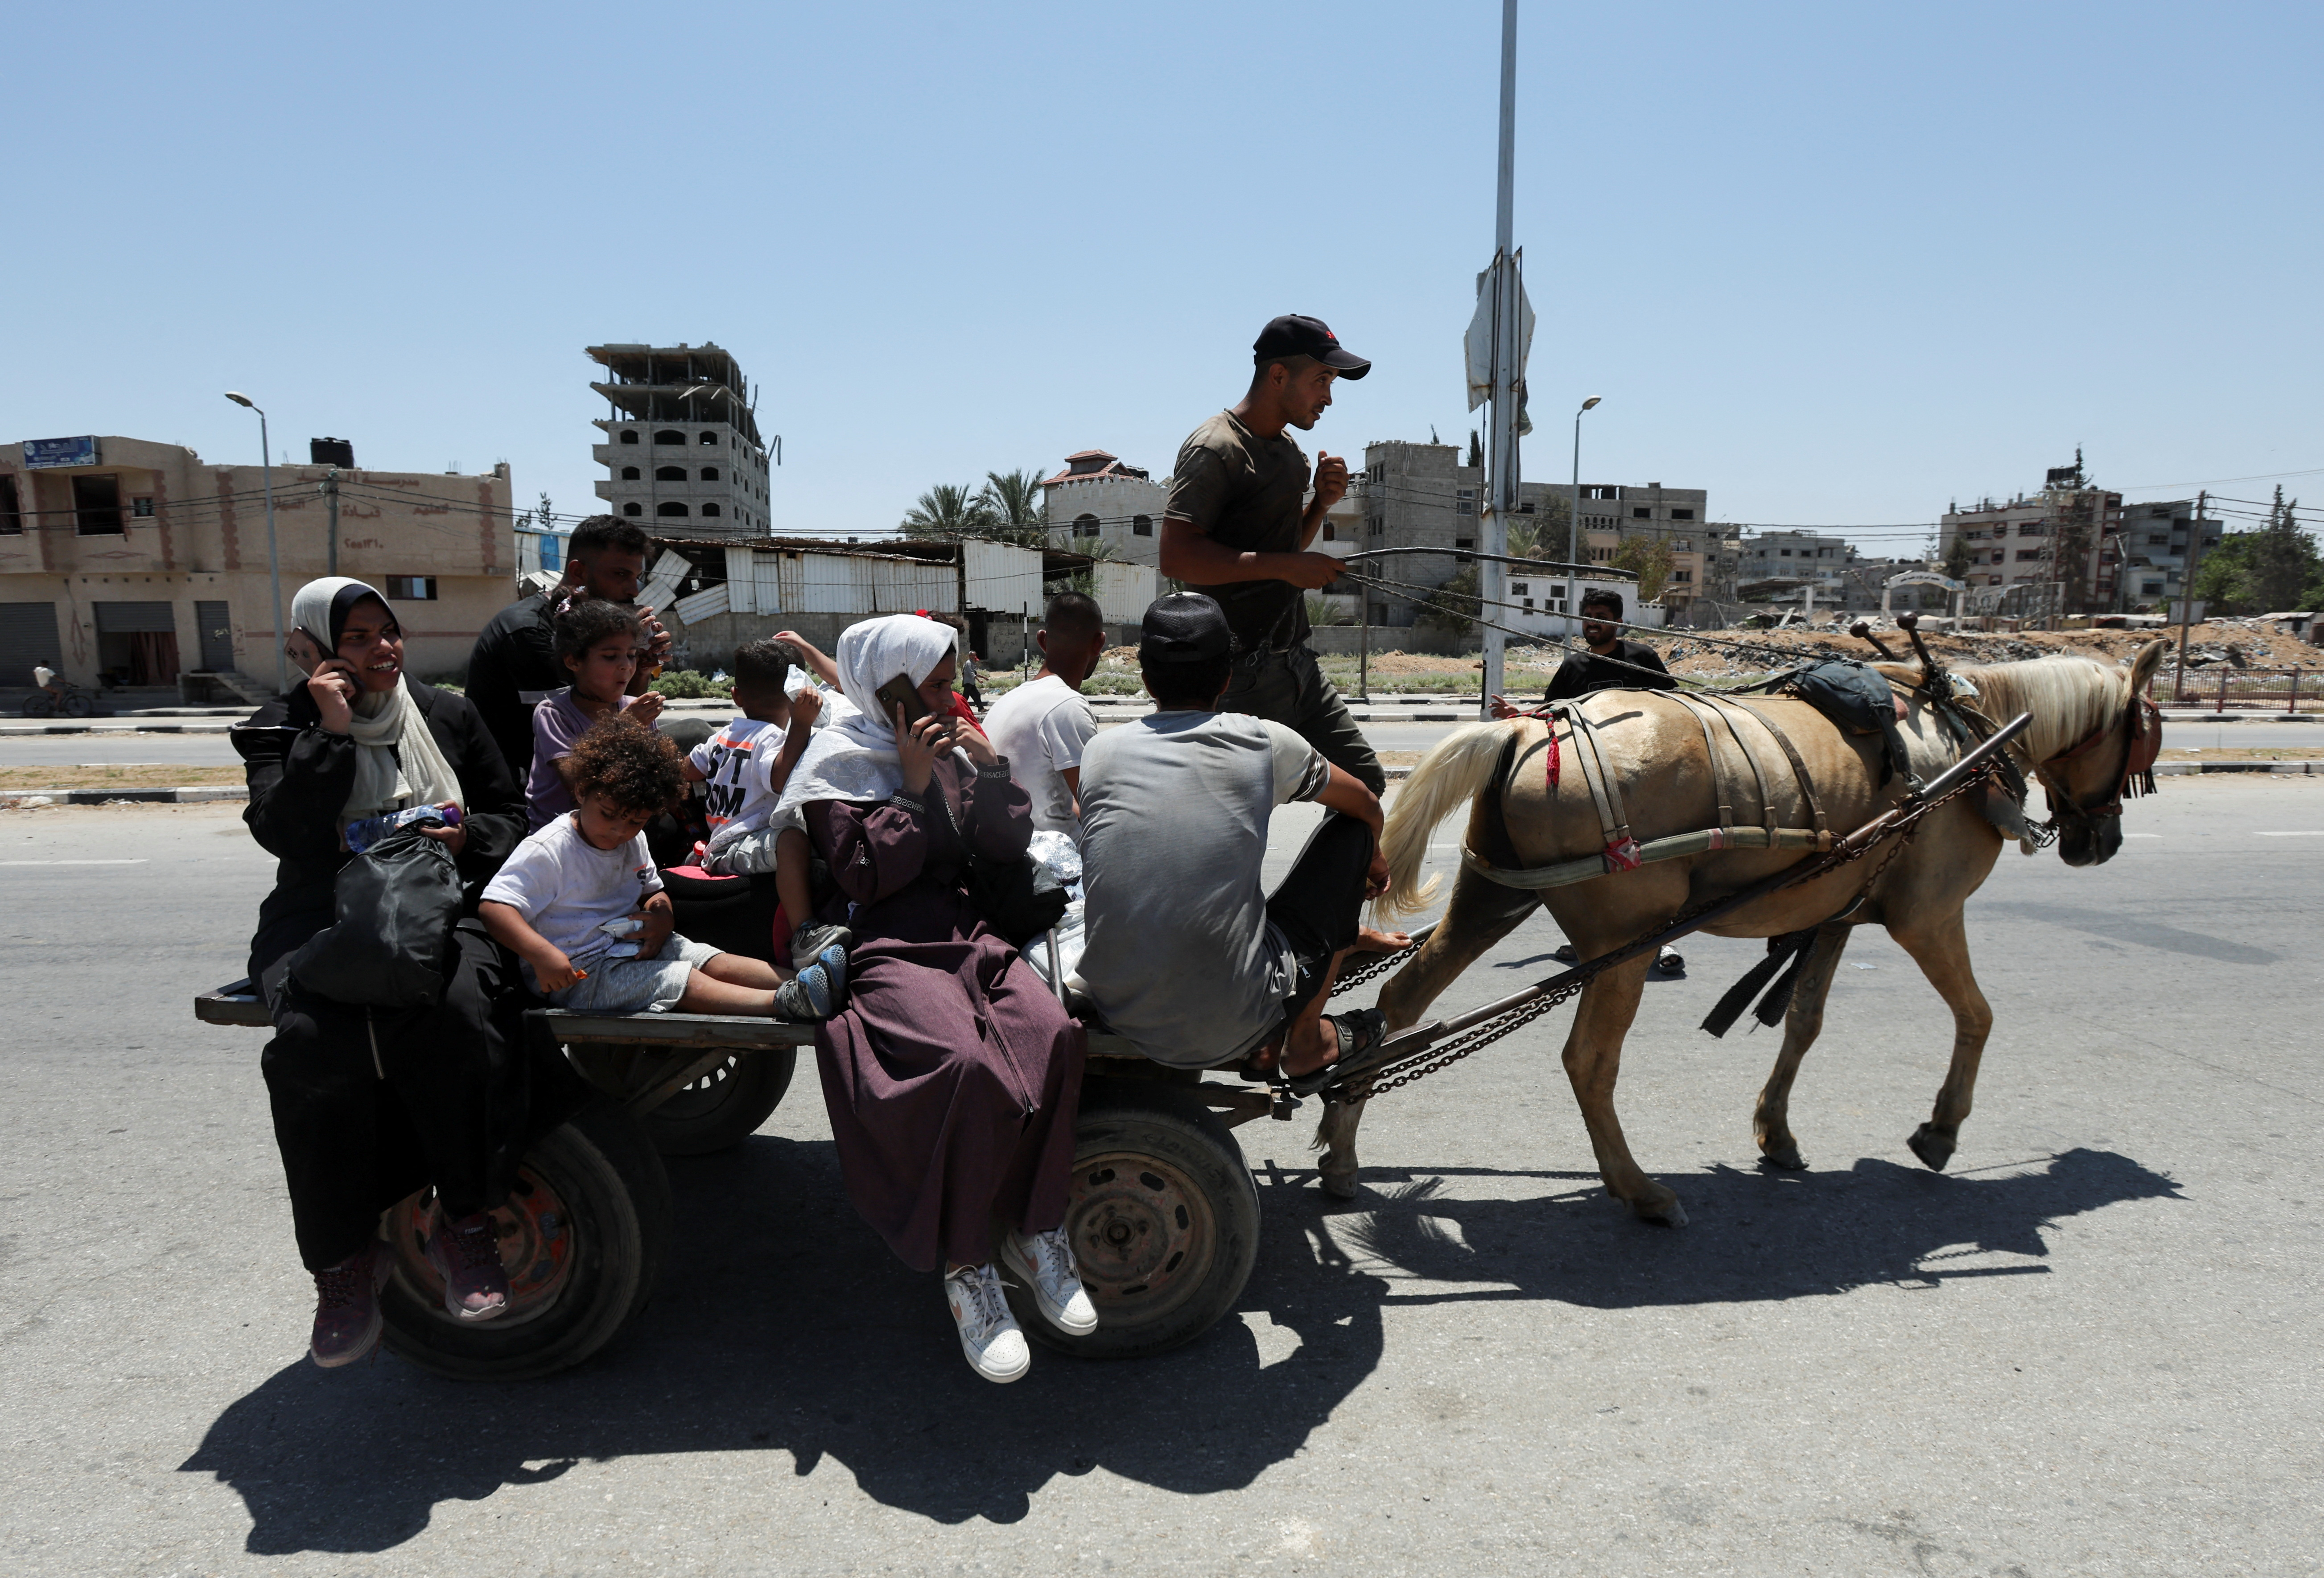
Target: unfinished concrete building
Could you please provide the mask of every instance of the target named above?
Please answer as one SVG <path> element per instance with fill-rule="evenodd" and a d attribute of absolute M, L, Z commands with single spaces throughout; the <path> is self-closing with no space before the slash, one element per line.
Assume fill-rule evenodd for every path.
<path fill-rule="evenodd" d="M 609 415 L 594 422 L 606 436 L 592 453 L 609 475 L 594 485 L 613 513 L 638 519 L 650 531 L 696 538 L 757 539 L 770 535 L 768 455 L 755 420 L 756 395 L 731 353 L 708 342 L 700 347 L 613 344 L 587 346 L 587 355 L 606 369 L 606 378 L 590 386 L 609 403 Z"/>

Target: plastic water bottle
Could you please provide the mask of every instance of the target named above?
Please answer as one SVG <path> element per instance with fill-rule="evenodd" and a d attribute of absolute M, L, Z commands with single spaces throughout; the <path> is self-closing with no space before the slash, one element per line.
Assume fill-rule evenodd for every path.
<path fill-rule="evenodd" d="M 461 821 L 461 811 L 457 805 L 443 806 L 420 806 L 356 821 L 348 826 L 346 835 L 348 850 L 359 854 L 396 829 L 417 823 L 429 823 L 438 826 L 458 826 Z"/>

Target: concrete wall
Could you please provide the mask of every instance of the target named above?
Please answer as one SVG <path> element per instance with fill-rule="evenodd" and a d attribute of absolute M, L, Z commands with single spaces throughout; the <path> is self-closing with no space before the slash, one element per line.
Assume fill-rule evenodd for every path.
<path fill-rule="evenodd" d="M 0 534 L 0 603 L 50 602 L 54 607 L 63 671 L 73 682 L 94 687 L 106 659 L 94 606 L 100 602 L 170 603 L 180 674 L 201 669 L 203 640 L 195 604 L 225 602 L 235 668 L 271 685 L 281 639 L 275 632 L 261 466 L 207 465 L 188 448 L 110 436 L 100 438 L 97 466 L 25 471 L 21 444 L 0 446 L 0 472 L 14 474 L 26 522 L 23 532 Z M 484 475 L 393 473 L 356 469 L 342 472 L 338 572 L 383 586 L 389 577 L 435 577 L 435 600 L 398 599 L 410 671 L 423 678 L 462 669 L 482 624 L 514 597 L 515 551 L 511 482 L 503 468 Z M 272 467 L 275 530 L 284 613 L 299 586 L 327 572 L 328 507 L 317 488 L 328 468 L 307 465 Z M 73 476 L 112 475 L 119 483 L 124 531 L 82 536 L 71 510 Z M 29 675 L 0 674 L 0 686 L 29 684 Z"/>

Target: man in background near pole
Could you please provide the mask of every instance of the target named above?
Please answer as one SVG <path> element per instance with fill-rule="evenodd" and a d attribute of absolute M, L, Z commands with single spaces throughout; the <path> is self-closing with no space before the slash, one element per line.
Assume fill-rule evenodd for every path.
<path fill-rule="evenodd" d="M 1240 403 L 1208 420 L 1185 440 L 1176 458 L 1160 540 L 1160 572 L 1214 599 L 1224 611 L 1240 652 L 1221 711 L 1247 713 L 1284 724 L 1378 795 L 1387 781 L 1377 757 L 1333 686 L 1323 678 L 1309 641 L 1305 595 L 1340 577 L 1346 567 L 1333 556 L 1308 551 L 1328 509 L 1348 491 L 1346 460 L 1319 451 L 1311 500 L 1308 460 L 1285 429 L 1311 429 L 1332 401 L 1332 386 L 1338 378 L 1361 379 L 1371 364 L 1344 350 L 1322 320 L 1289 314 L 1269 321 L 1254 346 L 1254 375 Z"/>
<path fill-rule="evenodd" d="M 532 712 L 535 703 L 569 686 L 573 676 L 555 656 L 551 623 L 557 605 L 577 590 L 624 605 L 635 601 L 651 544 L 638 524 L 613 516 L 601 514 L 580 522 L 567 540 L 565 577 L 557 587 L 504 607 L 480 632 L 468 664 L 465 690 L 520 785 L 530 776 L 533 752 Z M 647 660 L 639 664 L 628 693 L 643 694 L 650 677 L 649 669 L 667 658 L 672 639 L 659 621 L 647 616 L 642 622 L 649 640 Z"/>
<path fill-rule="evenodd" d="M 1545 702 L 1569 700 L 1603 689 L 1671 690 L 1678 687 L 1657 652 L 1646 643 L 1621 638 L 1619 633 L 1625 604 L 1619 594 L 1600 588 L 1586 593 L 1580 601 L 1581 630 L 1586 651 L 1569 653 L 1555 670 L 1545 692 Z M 1520 710 L 1498 696 L 1491 698 L 1493 715 L 1500 719 L 1520 715 Z M 1601 617 L 1591 618 L 1593 610 Z"/>

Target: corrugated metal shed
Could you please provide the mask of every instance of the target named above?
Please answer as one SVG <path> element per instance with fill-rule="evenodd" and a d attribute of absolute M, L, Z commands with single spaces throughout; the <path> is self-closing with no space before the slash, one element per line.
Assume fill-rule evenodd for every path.
<path fill-rule="evenodd" d="M 1157 574 L 1153 567 L 1117 561 L 1101 560 L 1092 565 L 1096 595 L 1103 618 L 1110 623 L 1139 623 L 1157 595 Z"/>
<path fill-rule="evenodd" d="M 1044 604 L 1042 550 L 989 541 L 972 540 L 963 543 L 965 582 L 964 608 L 1038 618 Z"/>

